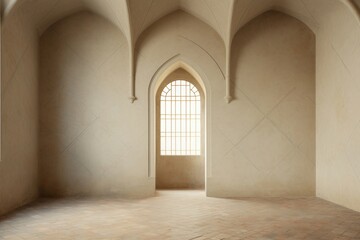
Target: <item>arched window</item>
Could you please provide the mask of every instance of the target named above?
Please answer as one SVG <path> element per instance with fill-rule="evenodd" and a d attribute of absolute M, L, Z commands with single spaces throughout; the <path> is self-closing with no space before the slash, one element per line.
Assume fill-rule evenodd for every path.
<path fill-rule="evenodd" d="M 175 80 L 166 85 L 161 93 L 160 100 L 160 155 L 166 156 L 171 155 L 201 155 L 201 97 L 197 88 L 191 83 L 185 80 Z"/>

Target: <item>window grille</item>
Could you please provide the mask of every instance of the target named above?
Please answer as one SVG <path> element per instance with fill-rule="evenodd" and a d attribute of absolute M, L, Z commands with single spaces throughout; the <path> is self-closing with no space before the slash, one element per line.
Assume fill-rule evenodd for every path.
<path fill-rule="evenodd" d="M 194 85 L 187 81 L 183 80 L 175 80 L 168 84 L 163 90 L 160 97 L 160 155 L 201 155 L 201 99 L 199 91 Z"/>

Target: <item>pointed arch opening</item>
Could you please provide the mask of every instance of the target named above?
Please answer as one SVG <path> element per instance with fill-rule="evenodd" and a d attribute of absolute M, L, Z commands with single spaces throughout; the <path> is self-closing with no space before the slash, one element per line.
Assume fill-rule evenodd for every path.
<path fill-rule="evenodd" d="M 154 192 L 158 189 L 197 189 L 206 190 L 207 179 L 211 176 L 211 160 L 209 156 L 210 135 L 208 133 L 210 124 L 209 111 L 210 104 L 208 96 L 209 86 L 207 77 L 197 65 L 190 60 L 190 62 L 184 62 L 183 56 L 177 55 L 168 60 L 157 69 L 151 80 L 149 87 L 149 177 L 154 182 Z M 181 129 L 181 120 L 181 114 L 175 114 L 174 119 L 168 120 L 180 123 L 176 133 L 163 133 L 163 142 L 166 141 L 164 135 L 174 137 L 174 141 L 184 142 L 172 150 L 165 149 L 172 146 L 165 146 L 161 149 L 161 95 L 164 89 L 168 92 L 173 104 L 176 105 L 175 99 L 179 100 L 177 104 L 181 108 L 180 100 L 188 98 L 200 98 L 200 116 L 196 119 L 190 119 L 194 116 L 183 114 L 182 119 L 191 118 L 183 121 L 184 126 L 188 123 L 189 127 Z M 192 104 L 185 101 L 182 107 L 184 113 L 190 113 L 185 110 Z M 191 93 L 184 94 L 191 96 L 180 96 L 177 94 L 184 92 L 190 89 Z M 200 142 L 197 149 L 191 149 L 197 142 Z M 171 94 L 169 87 L 176 91 Z M 191 133 L 196 129 L 201 132 L 196 133 Z M 171 151 L 161 154 L 161 150 Z M 198 128 L 195 121 L 200 121 Z M 191 120 L 194 124 L 191 131 Z M 169 183 L 167 185 L 161 184 L 165 182 Z M 179 93 L 179 87 L 183 88 Z M 175 172 L 182 168 L 182 171 Z M 173 177 L 171 180 L 167 176 Z M 166 174 L 161 175 L 162 172 Z"/>
<path fill-rule="evenodd" d="M 205 185 L 205 140 L 204 136 L 205 124 L 204 94 L 200 85 L 192 75 L 182 68 L 178 68 L 167 76 L 161 83 L 156 93 L 156 189 L 204 189 Z"/>

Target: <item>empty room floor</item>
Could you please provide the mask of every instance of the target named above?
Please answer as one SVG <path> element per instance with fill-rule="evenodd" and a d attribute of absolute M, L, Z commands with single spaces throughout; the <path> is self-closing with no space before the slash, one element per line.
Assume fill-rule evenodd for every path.
<path fill-rule="evenodd" d="M 360 239 L 360 213 L 339 206 L 317 198 L 256 198 L 226 199 L 205 197 L 205 193 L 201 191 L 158 191 L 156 197 L 141 199 L 126 200 L 117 198 L 85 199 L 77 198 L 50 200 L 41 200 L 33 204 L 18 210 L 0 219 L 0 239 L 27 239 L 57 239 L 152 239 L 191 239 L 195 240 L 210 239 L 353 239 Z"/>

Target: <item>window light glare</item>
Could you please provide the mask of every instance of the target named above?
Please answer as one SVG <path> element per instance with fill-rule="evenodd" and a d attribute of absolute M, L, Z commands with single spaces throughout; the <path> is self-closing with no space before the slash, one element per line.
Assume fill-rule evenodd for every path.
<path fill-rule="evenodd" d="M 197 88 L 189 82 L 184 80 L 175 80 L 167 85 L 163 90 L 161 94 L 160 101 L 160 155 L 201 155 L 201 103 L 200 94 Z"/>

